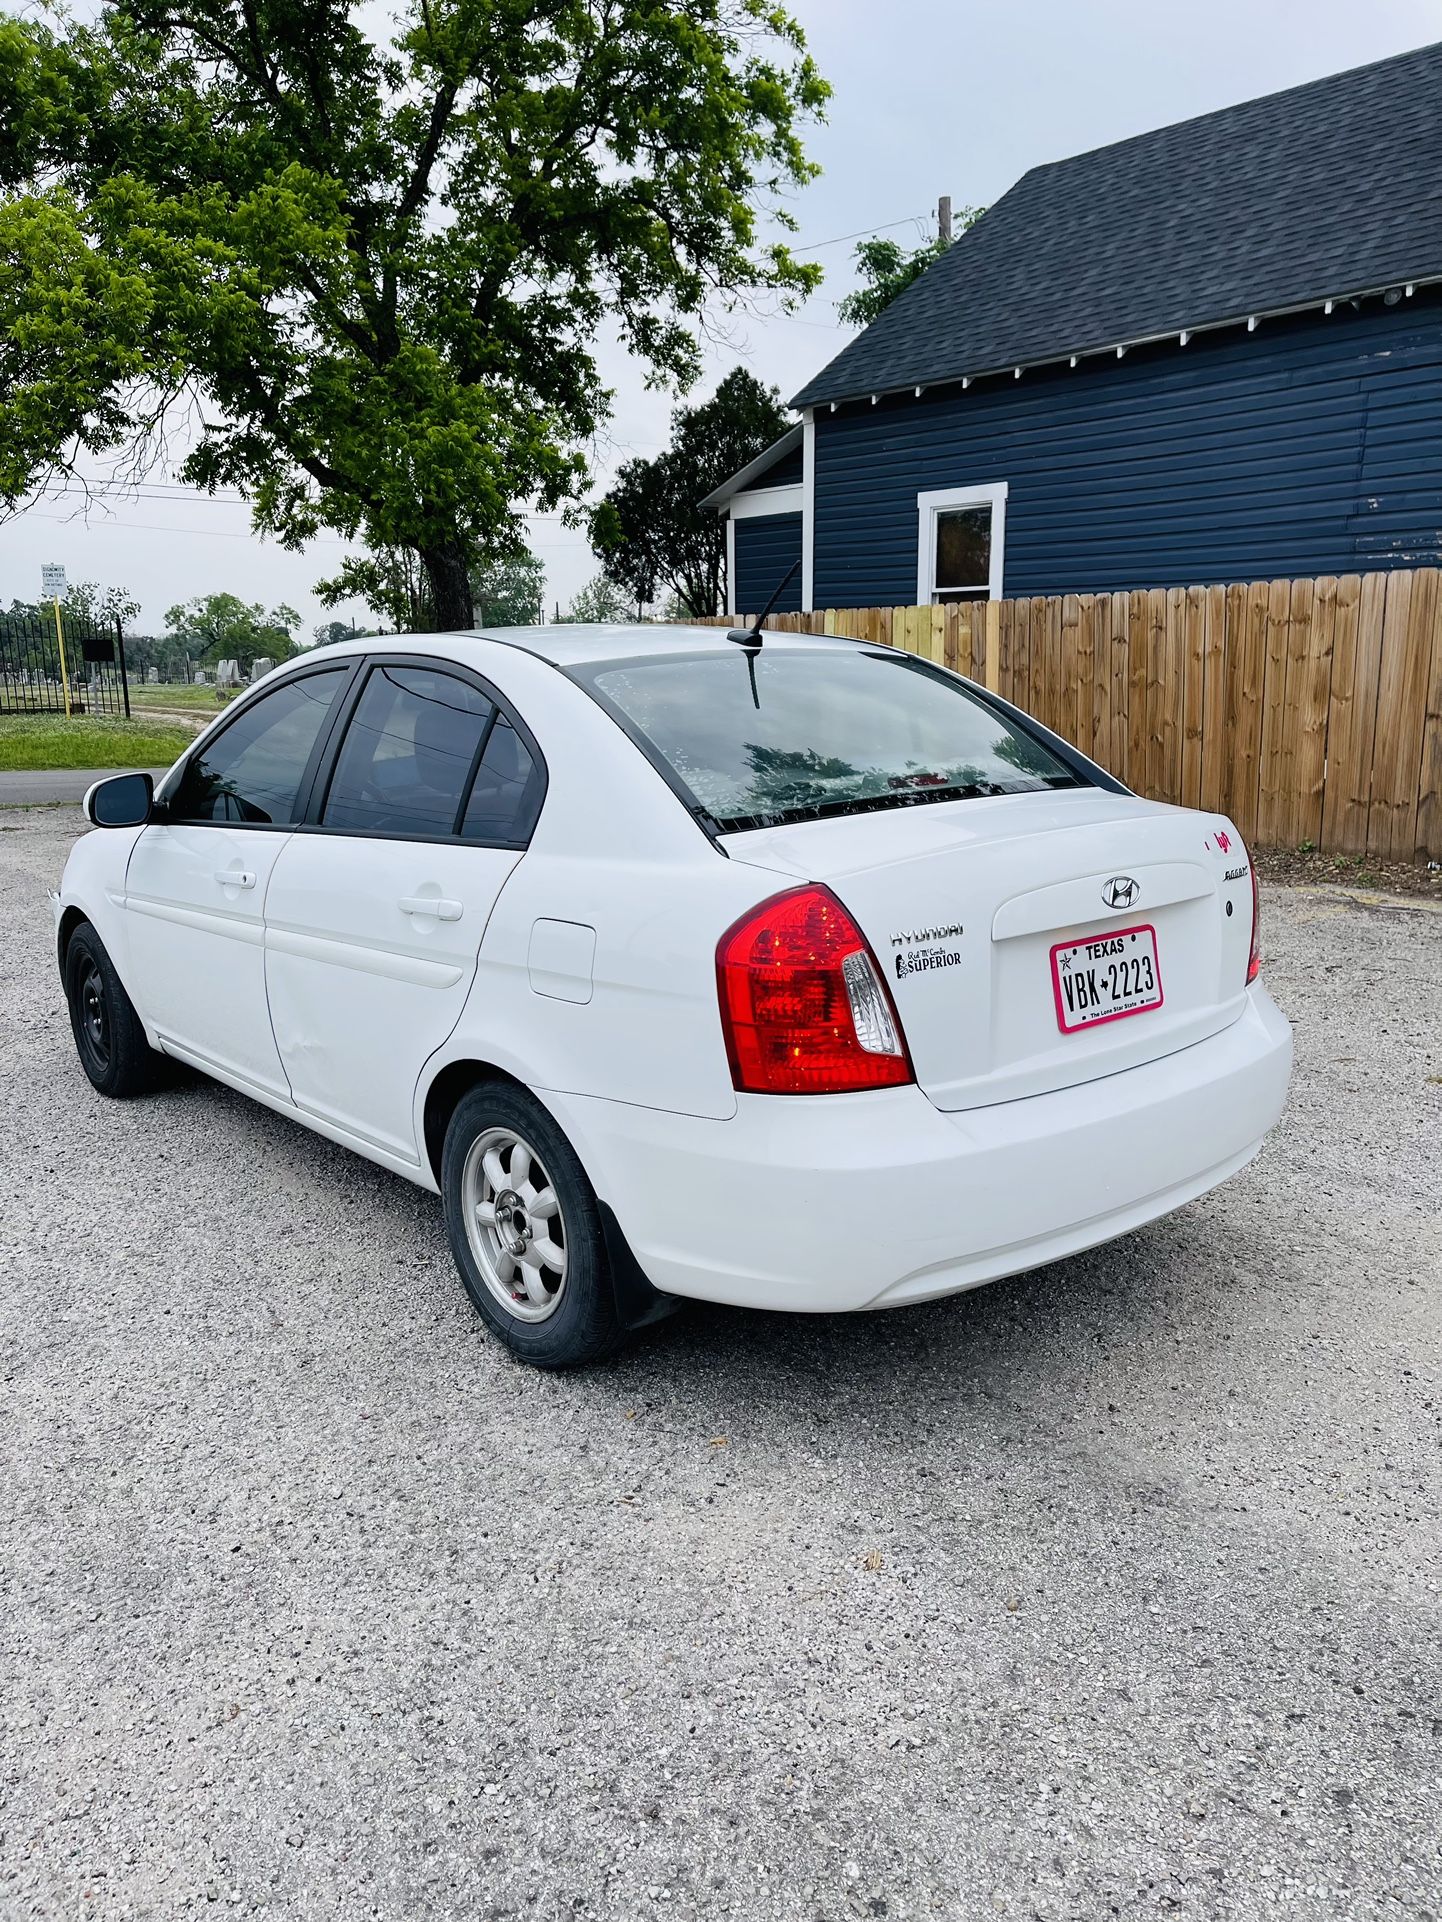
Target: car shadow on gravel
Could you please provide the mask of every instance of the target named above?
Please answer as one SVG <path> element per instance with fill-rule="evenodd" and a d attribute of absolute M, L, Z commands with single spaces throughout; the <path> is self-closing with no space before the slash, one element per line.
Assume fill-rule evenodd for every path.
<path fill-rule="evenodd" d="M 852 1314 L 798 1315 L 688 1302 L 660 1323 L 644 1329 L 612 1360 L 559 1378 L 563 1398 L 594 1410 L 606 1403 L 691 1405 L 709 1419 L 744 1421 L 749 1411 L 785 1425 L 788 1409 L 803 1419 L 861 1411 L 872 1428 L 919 1406 L 993 1400 L 1001 1393 L 1045 1394 L 1049 1378 L 1071 1396 L 1088 1371 L 1125 1352 L 1138 1370 L 1179 1343 L 1219 1339 L 1227 1293 L 1245 1285 L 1251 1261 L 1221 1219 L 1218 1199 L 1210 1198 L 1103 1247 L 928 1304 Z M 248 1154 L 260 1185 L 287 1191 L 301 1210 L 334 1210 L 333 1256 L 354 1238 L 354 1314 L 359 1324 L 376 1317 L 377 1354 L 389 1338 L 390 1274 L 410 1292 L 421 1286 L 441 1313 L 430 1339 L 456 1346 L 456 1366 L 482 1386 L 493 1369 L 523 1371 L 473 1318 L 451 1260 L 439 1199 L 286 1118 L 187 1070 L 157 1100 L 191 1108 L 185 1127 L 210 1139 L 213 1152 Z"/>
<path fill-rule="evenodd" d="M 973 1393 L 984 1396 L 1012 1378 L 1044 1393 L 1047 1375 L 1062 1370 L 1073 1384 L 1093 1355 L 1099 1362 L 1124 1347 L 1144 1366 L 1148 1350 L 1174 1352 L 1177 1342 L 1196 1335 L 1195 1322 L 1215 1323 L 1218 1308 L 1217 1229 L 1200 1213 L 1183 1213 L 1082 1254 L 923 1305 L 850 1314 L 798 1315 L 689 1303 L 671 1320 L 640 1334 L 635 1347 L 610 1365 L 634 1385 L 640 1371 L 665 1377 L 668 1395 L 713 1394 L 719 1376 L 737 1387 L 862 1400 L 873 1409 L 941 1394 L 950 1402 Z"/>

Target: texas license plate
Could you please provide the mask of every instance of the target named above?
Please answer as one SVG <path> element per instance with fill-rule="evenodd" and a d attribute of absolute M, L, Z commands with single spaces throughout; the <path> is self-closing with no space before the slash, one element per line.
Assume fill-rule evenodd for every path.
<path fill-rule="evenodd" d="M 1159 1007 L 1163 1001 L 1154 927 L 1140 924 L 1083 940 L 1058 944 L 1051 949 L 1051 965 L 1058 1023 L 1065 1034 Z"/>

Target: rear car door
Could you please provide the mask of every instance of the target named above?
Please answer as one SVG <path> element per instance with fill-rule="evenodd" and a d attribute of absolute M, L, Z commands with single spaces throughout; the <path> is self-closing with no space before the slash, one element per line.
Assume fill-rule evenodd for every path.
<path fill-rule="evenodd" d="M 139 834 L 126 869 L 125 902 L 135 998 L 167 1050 L 259 1092 L 284 1098 L 288 1091 L 268 1016 L 264 975 L 263 906 L 274 865 L 304 810 L 339 693 L 353 672 L 351 663 L 307 669 L 247 701 L 190 755 L 162 791 L 163 817 Z"/>
<path fill-rule="evenodd" d="M 544 789 L 544 767 L 534 741 L 484 680 L 453 664 L 400 656 L 372 658 L 351 697 L 328 778 L 318 782 L 309 820 L 276 863 L 266 905 L 265 974 L 275 1040 L 297 1105 L 372 1148 L 411 1163 L 419 1161 L 412 1102 L 421 1068 L 458 1021 L 473 980 L 481 938 L 495 900 L 528 841 Z"/>

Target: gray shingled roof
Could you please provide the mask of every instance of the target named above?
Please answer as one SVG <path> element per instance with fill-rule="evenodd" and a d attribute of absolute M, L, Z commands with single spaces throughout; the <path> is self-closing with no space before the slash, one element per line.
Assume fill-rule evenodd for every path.
<path fill-rule="evenodd" d="M 796 408 L 1031 364 L 1442 274 L 1442 47 L 1440 43 L 1031 170 L 910 288 L 795 397 Z"/>

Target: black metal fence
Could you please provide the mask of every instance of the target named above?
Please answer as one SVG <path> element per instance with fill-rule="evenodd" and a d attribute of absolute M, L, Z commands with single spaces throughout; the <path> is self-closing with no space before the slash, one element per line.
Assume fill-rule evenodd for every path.
<path fill-rule="evenodd" d="M 90 620 L 68 612 L 62 603 L 58 610 L 46 607 L 0 614 L 0 713 L 34 713 L 130 716 L 130 700 L 121 623 Z"/>

